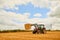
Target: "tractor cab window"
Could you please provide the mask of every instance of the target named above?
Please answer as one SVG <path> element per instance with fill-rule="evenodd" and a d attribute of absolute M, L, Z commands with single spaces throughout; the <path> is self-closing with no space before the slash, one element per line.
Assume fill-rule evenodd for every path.
<path fill-rule="evenodd" d="M 41 24 L 37 26 L 42 29 L 43 27 L 44 29 L 44 24 Z"/>

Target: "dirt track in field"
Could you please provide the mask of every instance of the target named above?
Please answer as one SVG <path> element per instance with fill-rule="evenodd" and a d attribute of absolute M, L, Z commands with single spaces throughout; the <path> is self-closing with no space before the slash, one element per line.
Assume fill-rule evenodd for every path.
<path fill-rule="evenodd" d="M 53 32 L 48 32 L 45 34 L 32 34 L 32 32 L 18 32 L 6 33 L 0 33 L 0 40 L 60 40 L 60 31 L 55 31 Z"/>

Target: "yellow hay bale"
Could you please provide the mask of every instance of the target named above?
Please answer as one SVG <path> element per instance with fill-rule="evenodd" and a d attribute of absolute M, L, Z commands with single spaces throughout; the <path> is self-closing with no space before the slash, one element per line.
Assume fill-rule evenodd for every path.
<path fill-rule="evenodd" d="M 31 24 L 25 24 L 25 29 L 27 30 L 31 28 Z"/>

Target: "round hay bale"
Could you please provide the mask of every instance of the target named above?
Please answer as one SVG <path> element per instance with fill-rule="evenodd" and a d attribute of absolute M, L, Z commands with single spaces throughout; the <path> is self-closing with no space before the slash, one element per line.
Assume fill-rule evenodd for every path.
<path fill-rule="evenodd" d="M 31 24 L 25 24 L 25 29 L 28 30 L 31 28 Z"/>

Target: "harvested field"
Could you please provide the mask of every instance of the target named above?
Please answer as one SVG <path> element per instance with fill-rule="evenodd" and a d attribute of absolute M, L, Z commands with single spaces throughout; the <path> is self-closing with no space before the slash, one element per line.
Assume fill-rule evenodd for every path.
<path fill-rule="evenodd" d="M 32 34 L 32 32 L 18 32 L 6 33 L 0 33 L 0 40 L 60 40 L 60 31 L 49 31 L 45 34 Z"/>

